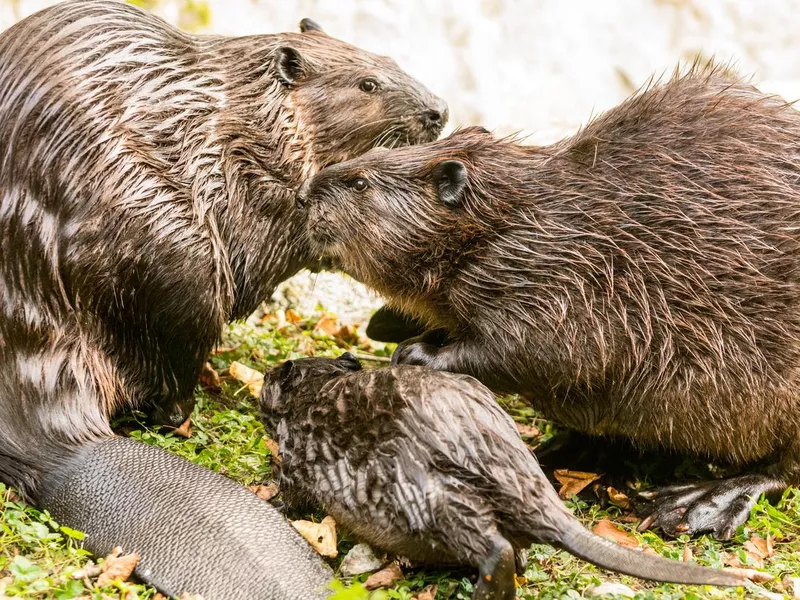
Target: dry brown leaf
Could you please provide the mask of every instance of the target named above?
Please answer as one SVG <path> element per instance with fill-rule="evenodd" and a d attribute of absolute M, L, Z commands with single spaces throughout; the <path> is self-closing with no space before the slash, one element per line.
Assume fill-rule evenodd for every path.
<path fill-rule="evenodd" d="M 236 361 L 232 361 L 229 366 L 229 373 L 233 378 L 247 386 L 251 395 L 255 398 L 259 398 L 264 377 L 261 373 Z"/>
<path fill-rule="evenodd" d="M 97 579 L 97 586 L 104 587 L 117 580 L 124 582 L 128 579 L 133 572 L 140 559 L 139 554 L 134 553 L 123 556 L 121 547 L 115 547 L 109 555 L 105 557 L 102 567 L 102 572 Z"/>
<path fill-rule="evenodd" d="M 321 331 L 331 336 L 335 336 L 340 328 L 338 321 L 338 317 L 334 314 L 330 313 L 324 313 L 315 326 L 313 331 Z"/>
<path fill-rule="evenodd" d="M 288 309 L 285 313 L 286 320 L 291 323 L 296 324 L 302 321 L 302 317 L 293 309 Z"/>
<path fill-rule="evenodd" d="M 185 438 L 191 438 L 192 434 L 191 423 L 192 425 L 191 416 L 190 416 L 179 427 L 173 430 L 175 434 Z"/>
<path fill-rule="evenodd" d="M 536 437 L 542 434 L 540 430 L 534 426 L 516 423 L 516 427 L 521 437 Z"/>
<path fill-rule="evenodd" d="M 632 508 L 630 500 L 628 496 L 613 487 L 608 486 L 606 491 L 608 495 L 610 501 L 614 504 L 624 509 L 628 510 Z"/>
<path fill-rule="evenodd" d="M 422 590 L 418 593 L 413 596 L 411 600 L 435 600 L 438 591 L 438 587 L 435 583 L 427 586 Z"/>
<path fill-rule="evenodd" d="M 757 583 L 763 583 L 773 580 L 774 576 L 768 573 L 750 568 L 724 568 L 725 571 Z"/>
<path fill-rule="evenodd" d="M 335 558 L 338 554 L 337 545 L 336 523 L 332 517 L 326 516 L 321 523 L 317 523 L 303 520 L 293 521 L 292 524 L 298 531 L 312 546 L 320 555 L 331 558 Z"/>
<path fill-rule="evenodd" d="M 279 486 L 274 482 L 265 485 L 261 484 L 248 486 L 248 489 L 253 492 L 256 496 L 265 501 L 272 499 L 279 491 Z"/>
<path fill-rule="evenodd" d="M 735 568 L 747 568 L 751 567 L 762 568 L 764 567 L 764 560 L 759 556 L 751 552 L 745 551 L 746 554 L 749 559 L 749 563 L 747 564 L 742 563 L 737 556 L 733 555 L 728 558 L 724 563 L 726 565 Z"/>
<path fill-rule="evenodd" d="M 211 391 L 219 391 L 221 382 L 220 377 L 218 373 L 209 362 L 206 362 L 203 367 L 199 379 L 200 384 L 205 388 Z"/>
<path fill-rule="evenodd" d="M 682 558 L 683 562 L 689 562 L 693 560 L 693 553 L 691 549 L 688 545 L 684 545 Z"/>
<path fill-rule="evenodd" d="M 213 349 L 211 352 L 212 355 L 216 355 L 224 353 L 232 352 L 236 349 L 233 347 L 223 346 Z"/>
<path fill-rule="evenodd" d="M 268 438 L 261 439 L 270 452 L 273 462 L 279 467 L 282 463 L 282 457 L 281 457 L 278 443 L 275 440 Z"/>
<path fill-rule="evenodd" d="M 602 474 L 568 470 L 569 469 L 558 469 L 553 472 L 555 477 L 562 486 L 558 493 L 562 499 L 569 499 L 571 496 L 576 495 L 593 482 L 602 477 Z"/>
<path fill-rule="evenodd" d="M 757 555 L 762 558 L 771 558 L 774 554 L 774 549 L 770 535 L 765 539 L 753 534 L 750 539 L 744 543 L 744 547 L 748 552 Z"/>
<path fill-rule="evenodd" d="M 396 563 L 392 563 L 383 569 L 371 575 L 364 583 L 366 589 L 371 590 L 388 587 L 403 577 L 403 573 L 400 567 Z"/>
<path fill-rule="evenodd" d="M 594 527 L 592 531 L 596 534 L 609 539 L 622 546 L 630 548 L 639 548 L 639 541 L 633 536 L 620 529 L 608 519 L 603 518 Z"/>

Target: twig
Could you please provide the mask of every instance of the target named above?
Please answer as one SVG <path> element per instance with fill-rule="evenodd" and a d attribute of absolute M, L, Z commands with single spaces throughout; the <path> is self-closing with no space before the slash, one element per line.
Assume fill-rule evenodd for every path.
<path fill-rule="evenodd" d="M 350 352 L 354 357 L 360 360 L 377 362 L 390 363 L 392 358 L 388 357 L 380 356 Z"/>

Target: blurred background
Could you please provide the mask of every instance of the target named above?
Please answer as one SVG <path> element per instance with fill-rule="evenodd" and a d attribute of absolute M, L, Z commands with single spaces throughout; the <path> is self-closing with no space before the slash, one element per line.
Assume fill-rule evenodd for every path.
<path fill-rule="evenodd" d="M 317 20 L 329 34 L 368 50 L 393 56 L 402 67 L 450 103 L 450 128 L 460 125 L 481 124 L 502 134 L 518 131 L 530 135 L 529 143 L 548 143 L 574 131 L 592 116 L 620 102 L 654 75 L 672 71 L 679 62 L 691 61 L 697 56 L 733 62 L 741 74 L 749 76 L 764 90 L 780 94 L 788 100 L 800 99 L 800 0 L 242 0 L 131 0 L 190 32 L 236 35 L 294 30 L 303 16 Z M 56 0 L 0 0 L 0 28 L 8 25 Z M 337 282 L 335 292 L 326 301 L 332 310 L 347 314 L 347 295 L 364 296 L 357 286 L 341 287 Z M 326 281 L 339 281 L 324 274 L 317 281 L 314 297 L 326 296 Z M 304 284 L 294 283 L 284 289 L 297 290 L 294 302 L 306 296 Z"/>

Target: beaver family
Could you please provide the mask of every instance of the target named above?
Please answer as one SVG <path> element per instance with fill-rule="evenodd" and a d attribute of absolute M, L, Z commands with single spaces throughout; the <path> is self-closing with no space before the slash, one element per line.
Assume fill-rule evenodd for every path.
<path fill-rule="evenodd" d="M 227 320 L 250 313 L 279 282 L 316 261 L 305 239 L 305 223 L 293 206 L 296 187 L 317 169 L 377 147 L 435 140 L 447 118 L 446 105 L 392 62 L 329 37 L 313 21 L 303 20 L 300 32 L 243 37 L 190 36 L 137 8 L 122 2 L 77 0 L 38 12 L 0 34 L 0 360 L 0 478 L 65 524 L 87 532 L 87 547 L 102 555 L 118 544 L 143 556 L 136 573 L 166 592 L 192 591 L 210 598 L 312 598 L 330 577 L 328 569 L 278 513 L 222 477 L 138 443 L 113 437 L 108 418 L 121 409 L 157 407 L 162 421 L 176 424 L 183 419 L 202 365 Z"/>
<path fill-rule="evenodd" d="M 547 417 L 589 434 L 629 439 L 640 448 L 669 449 L 732 465 L 744 473 L 732 478 L 647 492 L 644 526 L 659 526 L 668 534 L 709 531 L 725 540 L 747 518 L 754 499 L 800 483 L 800 135 L 800 113 L 779 98 L 767 96 L 718 67 L 707 64 L 651 86 L 597 118 L 572 137 L 546 147 L 525 146 L 474 127 L 424 146 L 377 152 L 323 170 L 303 186 L 297 202 L 307 210 L 310 233 L 317 247 L 347 272 L 390 298 L 393 305 L 445 334 L 412 339 L 397 348 L 393 361 L 471 374 L 497 391 L 522 393 Z"/>
<path fill-rule="evenodd" d="M 515 555 L 535 542 L 550 543 L 599 566 L 645 579 L 697 584 L 740 585 L 744 582 L 732 574 L 633 552 L 586 531 L 563 505 L 509 417 L 496 402 L 493 393 L 471 377 L 412 366 L 398 366 L 362 371 L 359 361 L 347 353 L 337 359 L 313 358 L 289 361 L 267 373 L 260 397 L 261 416 L 269 433 L 278 441 L 282 457 L 281 488 L 287 503 L 318 500 L 335 520 L 375 547 L 419 562 L 474 565 L 480 572 L 473 599 L 509 600 L 516 597 L 514 577 Z"/>

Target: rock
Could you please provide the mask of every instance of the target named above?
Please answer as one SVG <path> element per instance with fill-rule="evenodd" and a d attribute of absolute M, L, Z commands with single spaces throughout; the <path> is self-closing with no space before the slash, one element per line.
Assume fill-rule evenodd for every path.
<path fill-rule="evenodd" d="M 617 583 L 607 582 L 599 585 L 588 588 L 585 593 L 587 597 L 599 597 L 609 595 L 621 596 L 631 598 L 635 597 L 635 592 L 629 587 L 623 584 Z"/>
<path fill-rule="evenodd" d="M 363 543 L 359 543 L 352 548 L 344 558 L 340 568 L 342 575 L 349 577 L 378 570 L 383 566 L 383 561 L 375 555 L 372 549 L 369 545 Z"/>

